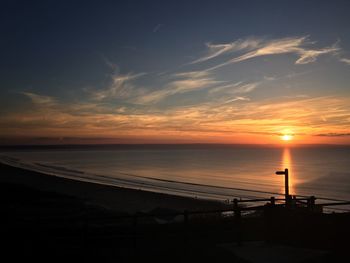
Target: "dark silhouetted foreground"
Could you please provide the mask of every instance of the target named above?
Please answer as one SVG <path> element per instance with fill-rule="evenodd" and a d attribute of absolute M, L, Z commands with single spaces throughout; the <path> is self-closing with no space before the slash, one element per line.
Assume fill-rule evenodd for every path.
<path fill-rule="evenodd" d="M 221 213 L 195 214 L 183 212 L 184 210 L 195 211 L 228 209 L 227 205 L 219 203 L 111 187 L 73 181 L 49 176 L 3 165 L 0 165 L 1 177 L 0 181 L 1 189 L 0 193 L 2 210 L 1 225 L 2 257 L 9 256 L 8 262 L 16 262 L 34 260 L 34 262 L 169 262 L 199 261 L 206 262 L 256 262 L 242 259 L 253 255 L 260 260 L 270 256 L 285 256 L 288 263 L 288 253 L 293 262 L 338 262 L 348 254 L 350 232 L 350 213 L 332 214 L 313 213 L 307 210 L 287 210 L 281 207 L 269 207 L 248 215 L 242 214 L 241 218 L 233 217 L 229 212 L 226 216 Z"/>

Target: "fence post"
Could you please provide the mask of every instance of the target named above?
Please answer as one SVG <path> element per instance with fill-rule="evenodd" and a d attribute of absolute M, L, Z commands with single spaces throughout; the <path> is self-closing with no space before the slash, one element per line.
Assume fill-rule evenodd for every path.
<path fill-rule="evenodd" d="M 270 200 L 271 206 L 274 206 L 275 204 L 275 197 L 271 197 Z"/>
<path fill-rule="evenodd" d="M 297 206 L 297 199 L 295 195 L 293 195 L 291 200 L 291 204 L 292 208 L 296 208 Z"/>
<path fill-rule="evenodd" d="M 236 219 L 240 219 L 241 215 L 241 210 L 239 208 L 238 201 L 235 197 L 234 202 L 234 215 Z"/>
<path fill-rule="evenodd" d="M 307 201 L 307 206 L 309 210 L 310 211 L 314 211 L 315 204 L 315 200 L 316 200 L 315 196 L 311 196 Z"/>
<path fill-rule="evenodd" d="M 238 199 L 235 198 L 233 201 L 234 207 L 233 206 L 234 215 L 234 219 L 236 228 L 237 240 L 237 244 L 240 245 L 241 245 L 241 211 L 238 204 Z"/>
<path fill-rule="evenodd" d="M 287 168 L 286 167 L 284 171 L 276 171 L 275 174 L 280 175 L 284 175 L 285 177 L 285 206 L 288 207 L 290 206 L 290 202 L 289 189 L 289 172 Z"/>

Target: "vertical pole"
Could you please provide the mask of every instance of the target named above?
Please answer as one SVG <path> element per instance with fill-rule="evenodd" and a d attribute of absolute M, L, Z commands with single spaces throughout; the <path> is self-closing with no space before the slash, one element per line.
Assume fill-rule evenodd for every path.
<path fill-rule="evenodd" d="M 287 167 L 285 170 L 285 192 L 286 200 L 289 195 L 289 176 L 288 172 L 289 174 Z"/>
<path fill-rule="evenodd" d="M 288 202 L 289 204 L 289 173 L 287 168 L 286 167 L 284 174 L 285 172 L 285 198 L 286 206 Z"/>
<path fill-rule="evenodd" d="M 238 199 L 235 198 L 233 204 L 234 202 L 234 217 L 239 220 L 241 216 L 241 212 L 238 204 Z"/>
<path fill-rule="evenodd" d="M 290 202 L 289 189 L 289 173 L 287 168 L 286 167 L 284 171 L 276 171 L 276 174 L 279 175 L 285 175 L 285 203 L 286 207 L 289 206 Z"/>
<path fill-rule="evenodd" d="M 238 199 L 235 198 L 233 201 L 234 209 L 235 212 L 238 207 Z"/>
<path fill-rule="evenodd" d="M 315 196 L 311 196 L 308 200 L 307 202 L 307 206 L 310 211 L 314 211 L 315 204 L 315 200 L 316 200 Z"/>

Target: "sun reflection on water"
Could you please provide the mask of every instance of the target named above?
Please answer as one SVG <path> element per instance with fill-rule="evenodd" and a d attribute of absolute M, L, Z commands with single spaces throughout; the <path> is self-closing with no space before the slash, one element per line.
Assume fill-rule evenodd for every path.
<path fill-rule="evenodd" d="M 293 172 L 293 166 L 292 159 L 290 151 L 290 149 L 286 147 L 287 148 L 284 148 L 282 155 L 282 167 L 283 171 L 286 167 L 289 171 L 289 193 L 292 195 L 296 194 L 294 186 L 294 181 L 295 175 Z M 282 186 L 282 192 L 284 192 L 284 183 Z"/>

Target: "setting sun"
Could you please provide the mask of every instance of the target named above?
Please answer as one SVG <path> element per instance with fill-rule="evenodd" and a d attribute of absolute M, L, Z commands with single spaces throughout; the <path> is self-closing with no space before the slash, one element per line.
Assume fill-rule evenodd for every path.
<path fill-rule="evenodd" d="M 281 140 L 285 141 L 289 141 L 293 139 L 293 135 L 287 134 L 281 136 Z"/>

